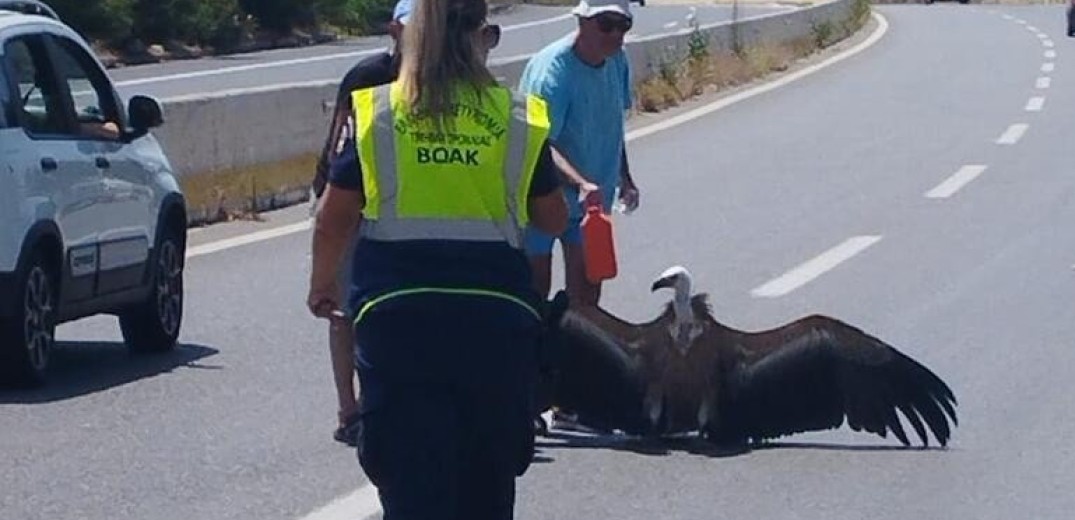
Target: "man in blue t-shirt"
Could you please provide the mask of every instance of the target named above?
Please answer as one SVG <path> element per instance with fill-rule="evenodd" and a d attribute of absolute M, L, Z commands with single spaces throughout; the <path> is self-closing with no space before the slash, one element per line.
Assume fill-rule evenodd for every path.
<path fill-rule="evenodd" d="M 586 277 L 579 225 L 584 214 L 582 202 L 590 192 L 600 192 L 604 212 L 609 212 L 618 187 L 621 200 L 629 212 L 638 206 L 639 193 L 629 173 L 625 149 L 625 115 L 632 105 L 631 80 L 628 61 L 623 48 L 624 36 L 633 23 L 627 0 L 582 0 L 573 11 L 578 20 L 578 30 L 541 50 L 530 59 L 521 77 L 519 90 L 538 95 L 547 102 L 551 126 L 549 140 L 553 148 L 553 160 L 566 177 L 565 192 L 570 210 L 568 229 L 557 238 L 532 228 L 527 231 L 525 243 L 538 293 L 547 298 L 551 288 L 551 262 L 553 242 L 559 238 L 564 252 L 566 289 L 574 306 L 597 306 L 600 295 L 600 284 L 591 283 Z"/>

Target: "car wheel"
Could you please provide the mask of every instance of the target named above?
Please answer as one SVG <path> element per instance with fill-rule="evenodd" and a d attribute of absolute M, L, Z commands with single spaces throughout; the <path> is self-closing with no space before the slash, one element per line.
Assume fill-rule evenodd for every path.
<path fill-rule="evenodd" d="M 170 350 L 175 347 L 179 335 L 182 318 L 184 293 L 183 284 L 183 275 L 185 250 L 184 243 L 174 230 L 168 230 L 160 241 L 152 269 L 152 286 L 148 297 L 140 306 L 130 308 L 119 315 L 120 324 L 124 339 L 129 349 L 136 352 L 161 352 Z"/>
<path fill-rule="evenodd" d="M 15 315 L 0 322 L 0 353 L 5 379 L 19 386 L 28 386 L 42 383 L 55 345 L 55 330 L 57 318 L 57 297 L 56 272 L 41 252 L 34 252 L 16 286 L 20 302 L 15 308 Z"/>

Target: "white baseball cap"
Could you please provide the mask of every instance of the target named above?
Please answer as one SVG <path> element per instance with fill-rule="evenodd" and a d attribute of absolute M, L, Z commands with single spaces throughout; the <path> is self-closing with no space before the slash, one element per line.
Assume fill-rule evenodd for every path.
<path fill-rule="evenodd" d="M 572 13 L 583 18 L 589 18 L 605 12 L 614 12 L 632 18 L 628 0 L 580 0 L 579 4 L 572 10 Z"/>

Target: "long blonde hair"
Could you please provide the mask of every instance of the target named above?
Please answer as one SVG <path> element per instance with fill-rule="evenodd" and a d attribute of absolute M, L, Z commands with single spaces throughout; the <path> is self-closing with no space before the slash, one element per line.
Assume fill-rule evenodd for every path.
<path fill-rule="evenodd" d="M 479 47 L 480 29 L 485 22 L 487 14 L 486 0 L 416 0 L 415 9 L 403 31 L 402 57 L 399 76 L 404 96 L 414 113 L 429 117 L 439 125 L 448 116 L 460 87 L 471 86 L 479 93 L 485 87 L 497 84 L 495 78 L 485 65 L 485 58 Z"/>

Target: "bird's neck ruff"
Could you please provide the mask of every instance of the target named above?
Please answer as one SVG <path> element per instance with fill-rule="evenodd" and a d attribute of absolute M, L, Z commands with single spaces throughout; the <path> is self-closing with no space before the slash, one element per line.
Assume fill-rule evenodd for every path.
<path fill-rule="evenodd" d="M 682 355 L 686 355 L 693 341 L 702 333 L 704 320 L 702 316 L 708 315 L 710 311 L 706 294 L 699 294 L 691 297 L 688 291 L 680 292 L 678 290 L 669 306 L 669 311 L 673 316 L 673 322 L 669 328 L 669 332 L 672 337 L 674 345 Z"/>

